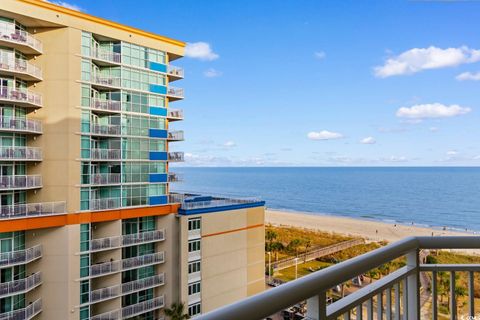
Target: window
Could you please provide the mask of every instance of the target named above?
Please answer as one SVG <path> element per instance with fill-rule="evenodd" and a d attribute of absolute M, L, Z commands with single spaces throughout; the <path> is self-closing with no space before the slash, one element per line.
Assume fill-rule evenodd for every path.
<path fill-rule="evenodd" d="M 188 222 L 188 230 L 191 231 L 196 230 L 200 230 L 201 228 L 201 218 L 195 218 L 193 219 L 189 219 Z"/>
<path fill-rule="evenodd" d="M 195 261 L 188 264 L 188 273 L 191 274 L 196 272 L 200 272 L 201 270 L 201 262 L 199 261 Z"/>
<path fill-rule="evenodd" d="M 80 320 L 86 320 L 90 319 L 89 312 L 89 306 L 85 306 L 85 307 L 80 308 Z"/>
<path fill-rule="evenodd" d="M 80 257 L 80 277 L 87 277 L 89 274 L 90 261 L 89 254 L 82 254 Z"/>
<path fill-rule="evenodd" d="M 80 227 L 80 251 L 87 251 L 89 250 L 90 230 L 90 225 L 88 224 L 81 224 Z"/>
<path fill-rule="evenodd" d="M 81 78 L 82 80 L 87 81 L 92 81 L 91 75 L 91 71 L 92 69 L 90 60 L 84 59 L 82 59 L 81 68 L 81 73 L 82 71 Z"/>
<path fill-rule="evenodd" d="M 197 315 L 201 313 L 201 303 L 195 303 L 197 304 L 190 305 L 188 308 L 188 315 L 191 317 Z"/>
<path fill-rule="evenodd" d="M 89 282 L 89 280 L 85 280 L 80 282 L 80 304 L 83 304 L 89 302 L 89 296 L 90 292 L 89 287 L 90 287 Z"/>
<path fill-rule="evenodd" d="M 201 240 L 193 240 L 188 242 L 188 252 L 191 252 L 200 251 L 201 247 Z"/>
<path fill-rule="evenodd" d="M 196 283 L 189 284 L 188 287 L 188 295 L 192 295 L 195 294 L 200 293 L 201 289 L 201 283 L 199 282 L 194 282 Z"/>

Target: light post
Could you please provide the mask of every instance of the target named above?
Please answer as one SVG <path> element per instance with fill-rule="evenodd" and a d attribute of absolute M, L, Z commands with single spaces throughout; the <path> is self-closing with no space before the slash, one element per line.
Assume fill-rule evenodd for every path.
<path fill-rule="evenodd" d="M 270 284 L 272 280 L 271 278 L 272 274 L 271 276 L 271 252 L 267 252 L 268 256 L 268 280 Z"/>
<path fill-rule="evenodd" d="M 297 257 L 294 259 L 295 263 L 295 279 L 299 278 L 298 277 L 298 257 Z"/>

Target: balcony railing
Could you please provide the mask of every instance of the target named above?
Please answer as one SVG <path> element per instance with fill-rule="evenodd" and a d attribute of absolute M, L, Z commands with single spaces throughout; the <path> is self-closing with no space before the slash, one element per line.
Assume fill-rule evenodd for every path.
<path fill-rule="evenodd" d="M 7 87 L 2 87 L 4 88 L 0 88 L 0 100 L 19 104 L 21 103 L 27 106 L 42 107 L 42 97 L 40 94 L 32 92 L 28 90 L 24 89 L 19 89 Z"/>
<path fill-rule="evenodd" d="M 42 187 L 42 177 L 39 175 L 12 175 L 10 176 L 0 176 L 0 190 L 11 189 L 29 189 L 38 188 Z"/>
<path fill-rule="evenodd" d="M 113 173 L 100 173 L 98 174 L 92 174 L 90 177 L 90 184 L 95 185 L 121 184 L 121 174 Z"/>
<path fill-rule="evenodd" d="M 117 198 L 107 198 L 103 199 L 94 199 L 90 200 L 90 210 L 106 210 L 110 209 L 119 208 L 121 205 L 121 199 Z"/>
<path fill-rule="evenodd" d="M 171 141 L 183 141 L 184 139 L 184 132 L 182 131 L 172 131 L 168 132 L 168 140 Z"/>
<path fill-rule="evenodd" d="M 121 312 L 122 314 L 122 319 L 126 319 L 151 311 L 159 309 L 164 307 L 164 296 L 160 296 L 152 299 L 135 304 L 122 308 Z"/>
<path fill-rule="evenodd" d="M 42 301 L 43 300 L 39 299 L 29 304 L 27 307 L 13 311 L 0 314 L 0 320 L 28 320 L 33 318 L 42 311 Z"/>
<path fill-rule="evenodd" d="M 183 111 L 182 109 L 168 109 L 167 116 L 167 117 L 170 121 L 183 120 L 184 116 Z"/>
<path fill-rule="evenodd" d="M 168 155 L 168 161 L 173 162 L 183 162 L 184 160 L 184 152 L 169 152 Z"/>
<path fill-rule="evenodd" d="M 92 98 L 90 107 L 93 109 L 105 111 L 113 111 L 111 112 L 121 111 L 121 101 L 112 100 L 106 99 L 100 99 Z"/>
<path fill-rule="evenodd" d="M 95 290 L 90 293 L 90 303 L 95 303 L 118 297 L 127 294 L 156 287 L 164 284 L 164 273 L 157 275 L 121 284 Z"/>
<path fill-rule="evenodd" d="M 179 182 L 183 181 L 183 176 L 177 173 L 169 172 L 168 175 L 168 182 Z"/>
<path fill-rule="evenodd" d="M 90 251 L 99 251 L 112 249 L 117 248 L 124 246 L 128 246 L 135 245 L 152 242 L 165 240 L 165 231 L 163 228 L 162 230 L 148 231 L 139 233 L 131 234 L 120 236 L 108 237 L 90 240 Z"/>
<path fill-rule="evenodd" d="M 117 136 L 121 134 L 121 126 L 119 125 L 109 125 L 95 124 L 91 124 L 90 130 L 91 134 L 98 135 L 110 135 Z"/>
<path fill-rule="evenodd" d="M 180 210 L 190 210 L 230 206 L 256 204 L 264 204 L 263 200 L 254 197 L 242 198 L 238 197 L 212 196 L 207 196 L 196 194 L 189 194 L 173 193 L 169 195 L 169 199 L 170 203 L 180 203 L 181 205 Z"/>
<path fill-rule="evenodd" d="M 184 98 L 184 89 L 182 88 L 178 88 L 170 86 L 167 89 L 167 96 L 169 96 L 175 98 L 180 98 L 180 99 Z"/>
<path fill-rule="evenodd" d="M 26 119 L 11 117 L 0 117 L 0 130 L 6 130 L 14 132 L 20 132 L 40 134 L 42 133 L 42 124 L 39 120 Z"/>
<path fill-rule="evenodd" d="M 42 245 L 38 245 L 27 249 L 15 251 L 0 253 L 0 267 L 5 268 L 3 267 L 8 267 L 28 263 L 37 259 L 42 256 Z"/>
<path fill-rule="evenodd" d="M 30 203 L 25 204 L 3 205 L 0 206 L 0 219 L 16 219 L 30 217 L 46 216 L 55 215 L 66 214 L 66 201 L 61 201 L 59 202 Z"/>
<path fill-rule="evenodd" d="M 0 60 L 0 70 L 7 71 L 14 73 L 20 73 L 29 75 L 37 79 L 42 79 L 42 73 L 41 69 L 35 66 L 23 59 L 9 59 L 5 60 Z"/>
<path fill-rule="evenodd" d="M 122 158 L 121 150 L 119 149 L 99 149 L 101 148 L 95 149 L 96 148 L 92 149 L 91 150 L 91 158 L 95 160 L 121 160 Z"/>
<path fill-rule="evenodd" d="M 90 277 L 96 277 L 128 270 L 150 265 L 158 264 L 164 262 L 164 252 L 158 252 L 151 254 L 146 254 L 141 256 L 119 260 L 112 261 L 108 262 L 95 264 L 90 267 Z"/>
<path fill-rule="evenodd" d="M 115 310 L 113 311 L 107 312 L 90 317 L 90 320 L 120 320 L 121 318 L 121 310 Z"/>
<path fill-rule="evenodd" d="M 120 87 L 121 85 L 121 79 L 120 77 L 100 76 L 94 76 L 93 78 L 93 82 L 98 85 L 102 86 L 115 87 Z"/>
<path fill-rule="evenodd" d="M 34 161 L 38 160 L 38 161 L 42 160 L 42 153 L 40 148 L 33 147 L 13 146 L 8 147 L 0 147 L 0 160 L 17 160 Z"/>
<path fill-rule="evenodd" d="M 31 34 L 25 31 L 21 30 L 16 30 L 15 24 L 6 22 L 0 22 L 0 41 L 4 41 L 18 44 L 30 47 L 36 51 L 37 53 L 41 53 L 43 49 L 42 44 L 39 40 L 35 39 Z"/>
<path fill-rule="evenodd" d="M 41 271 L 33 274 L 26 278 L 3 283 L 0 284 L 0 297 L 6 297 L 12 295 L 28 292 L 36 287 L 41 284 L 42 280 L 41 279 Z"/>
<path fill-rule="evenodd" d="M 171 65 L 168 65 L 168 69 L 167 71 L 168 75 L 172 76 L 175 78 L 184 78 L 184 69 L 182 68 Z"/>
<path fill-rule="evenodd" d="M 114 52 L 105 50 L 98 49 L 96 50 L 92 50 L 92 58 L 111 62 L 119 64 L 120 62 L 121 64 L 121 54 L 119 53 Z"/>
<path fill-rule="evenodd" d="M 480 264 L 457 264 L 449 265 L 420 263 L 428 253 L 423 250 L 432 249 L 480 249 L 480 237 L 431 237 L 411 237 L 316 272 L 291 282 L 286 283 L 267 291 L 213 311 L 196 318 L 200 320 L 241 319 L 263 319 L 303 301 L 307 301 L 306 319 L 322 320 L 344 319 L 361 319 L 366 315 L 368 319 L 374 319 L 374 312 L 378 319 L 404 319 L 413 320 L 438 318 L 438 292 L 437 273 L 442 272 L 450 273 L 450 286 L 449 295 L 451 319 L 457 319 L 457 295 L 455 281 L 455 272 L 467 272 L 469 286 L 467 292 L 468 310 L 464 318 L 475 319 L 474 296 L 474 272 L 480 272 Z M 344 283 L 382 265 L 402 256 L 406 256 L 406 265 L 338 300 L 327 305 L 326 292 L 336 286 Z M 420 272 L 431 273 L 431 285 L 424 286 L 420 276 Z M 421 310 L 421 300 L 432 300 L 430 309 Z"/>

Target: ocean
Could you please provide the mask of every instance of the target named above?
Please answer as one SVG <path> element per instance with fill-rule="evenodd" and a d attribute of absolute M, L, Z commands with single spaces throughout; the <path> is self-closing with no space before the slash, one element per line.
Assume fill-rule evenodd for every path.
<path fill-rule="evenodd" d="M 412 224 L 423 226 L 464 230 L 480 231 L 480 167 L 377 167 L 373 168 L 357 167 L 283 167 L 205 168 L 177 167 L 171 170 L 183 174 L 185 182 L 172 183 L 172 190 L 208 194 L 247 197 L 259 197 L 266 202 L 267 208 L 289 211 L 297 211 L 315 214 L 323 214 L 375 220 L 393 223 Z"/>

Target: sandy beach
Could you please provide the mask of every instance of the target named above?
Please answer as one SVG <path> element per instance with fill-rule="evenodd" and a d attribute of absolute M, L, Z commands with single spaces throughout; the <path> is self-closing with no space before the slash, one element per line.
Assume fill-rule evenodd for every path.
<path fill-rule="evenodd" d="M 462 236 L 473 235 L 473 232 L 460 232 L 423 227 L 412 225 L 392 224 L 376 221 L 326 215 L 316 215 L 297 212 L 287 212 L 272 210 L 266 210 L 266 223 L 278 226 L 285 225 L 303 228 L 313 229 L 321 231 L 339 233 L 353 236 L 362 237 L 368 240 L 378 241 L 382 240 L 393 242 L 409 236 L 432 236 L 432 234 L 436 236 Z"/>

